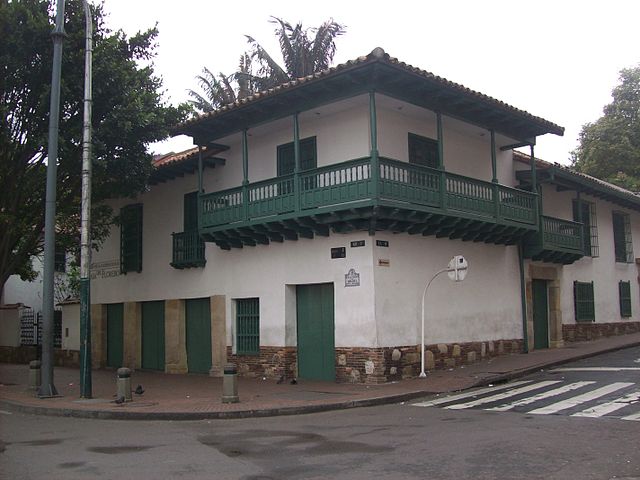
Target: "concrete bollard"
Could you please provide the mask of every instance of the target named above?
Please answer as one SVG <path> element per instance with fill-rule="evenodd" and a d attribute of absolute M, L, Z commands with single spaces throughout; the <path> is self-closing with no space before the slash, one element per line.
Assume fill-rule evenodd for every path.
<path fill-rule="evenodd" d="M 238 403 L 239 401 L 237 381 L 237 369 L 236 365 L 232 364 L 226 364 L 224 368 L 223 382 L 222 397 L 222 403 Z"/>
<path fill-rule="evenodd" d="M 41 362 L 38 360 L 34 360 L 29 363 L 29 388 L 33 389 L 37 389 L 41 384 Z"/>
<path fill-rule="evenodd" d="M 124 401 L 132 401 L 131 378 L 131 369 L 124 367 L 117 369 L 117 399 L 124 399 Z"/>

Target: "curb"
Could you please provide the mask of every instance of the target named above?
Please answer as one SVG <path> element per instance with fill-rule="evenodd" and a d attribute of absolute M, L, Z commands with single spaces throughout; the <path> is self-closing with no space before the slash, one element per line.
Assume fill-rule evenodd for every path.
<path fill-rule="evenodd" d="M 377 406 L 404 402 L 435 394 L 427 390 L 420 390 L 406 393 L 332 403 L 312 405 L 231 411 L 205 412 L 149 412 L 127 411 L 84 410 L 69 408 L 57 408 L 26 405 L 8 400 L 0 399 L 0 405 L 12 411 L 29 414 L 76 418 L 110 420 L 163 420 L 184 421 L 238 419 L 307 414 L 364 407 Z M 632 343 L 577 355 L 568 358 L 547 362 L 501 374 L 491 375 L 478 380 L 461 389 L 451 391 L 462 391 L 491 384 L 507 382 L 537 372 L 542 369 L 546 369 L 599 355 L 621 350 L 640 346 L 640 341 Z"/>

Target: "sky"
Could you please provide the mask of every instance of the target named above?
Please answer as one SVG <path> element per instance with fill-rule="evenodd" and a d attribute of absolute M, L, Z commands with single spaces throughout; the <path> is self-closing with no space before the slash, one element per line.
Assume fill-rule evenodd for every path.
<path fill-rule="evenodd" d="M 535 156 L 567 165 L 583 124 L 597 120 L 604 106 L 611 101 L 611 90 L 618 82 L 619 70 L 640 65 L 640 1 L 600 0 L 473 1 L 439 0 L 369 2 L 325 0 L 321 2 L 280 0 L 276 2 L 246 0 L 239 2 L 204 0 L 182 0 L 178 2 L 151 0 L 104 0 L 108 26 L 132 34 L 158 24 L 159 32 L 157 54 L 154 62 L 156 71 L 164 79 L 165 99 L 175 104 L 189 99 L 188 89 L 197 89 L 195 78 L 204 67 L 229 74 L 235 71 L 240 56 L 248 47 L 245 35 L 251 35 L 276 58 L 281 58 L 270 16 L 280 17 L 292 23 L 302 22 L 304 27 L 315 27 L 330 18 L 346 26 L 347 33 L 337 39 L 336 64 L 365 55 L 378 46 L 400 60 L 488 95 L 565 127 L 564 137 L 547 134 L 538 138 Z M 177 137 L 151 146 L 155 154 L 182 150 L 193 146 L 190 137 Z"/>

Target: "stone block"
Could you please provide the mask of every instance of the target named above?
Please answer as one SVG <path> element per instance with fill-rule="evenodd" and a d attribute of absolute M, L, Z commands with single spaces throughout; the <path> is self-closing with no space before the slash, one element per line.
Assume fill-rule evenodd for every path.
<path fill-rule="evenodd" d="M 498 353 L 500 354 L 504 354 L 504 343 L 503 341 L 499 341 L 498 344 Z"/>
<path fill-rule="evenodd" d="M 413 375 L 413 368 L 410 366 L 406 366 L 402 368 L 402 377 L 405 378 L 412 377 Z"/>
<path fill-rule="evenodd" d="M 447 355 L 448 353 L 448 346 L 445 344 L 441 343 L 437 345 L 437 346 L 439 353 L 443 355 Z"/>
<path fill-rule="evenodd" d="M 405 363 L 410 364 L 420 362 L 420 355 L 417 353 L 411 352 L 405 354 Z"/>
<path fill-rule="evenodd" d="M 396 375 L 397 373 L 397 367 L 390 367 L 390 375 Z"/>
<path fill-rule="evenodd" d="M 350 383 L 360 383 L 360 372 L 356 369 L 352 369 L 350 373 L 349 379 Z"/>
<path fill-rule="evenodd" d="M 461 349 L 460 345 L 456 344 L 454 346 L 453 344 L 452 355 L 454 357 L 460 357 L 461 355 Z"/>
<path fill-rule="evenodd" d="M 486 343 L 483 342 L 481 345 L 481 356 L 483 359 L 486 355 L 487 348 Z"/>
<path fill-rule="evenodd" d="M 367 375 L 371 375 L 374 373 L 375 369 L 375 365 L 373 361 L 369 360 L 367 362 L 366 360 L 364 364 L 365 366 L 365 372 Z"/>
<path fill-rule="evenodd" d="M 341 354 L 337 356 L 338 365 L 341 366 L 345 366 L 347 365 L 347 361 L 346 356 L 345 354 Z"/>
<path fill-rule="evenodd" d="M 472 363 L 476 362 L 477 358 L 477 355 L 475 351 L 472 351 L 467 353 L 467 361 L 468 363 Z"/>
<path fill-rule="evenodd" d="M 401 353 L 399 349 L 394 349 L 391 356 L 392 361 L 399 361 L 401 357 Z"/>
<path fill-rule="evenodd" d="M 435 358 L 433 352 L 427 350 L 425 353 L 425 369 L 427 370 L 431 370 L 435 368 Z"/>
<path fill-rule="evenodd" d="M 454 368 L 456 365 L 455 359 L 451 358 L 448 358 L 444 360 L 444 364 L 446 368 Z"/>

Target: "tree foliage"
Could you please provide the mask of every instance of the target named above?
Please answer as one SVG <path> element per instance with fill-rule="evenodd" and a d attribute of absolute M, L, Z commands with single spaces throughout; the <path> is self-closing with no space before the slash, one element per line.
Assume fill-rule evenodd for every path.
<path fill-rule="evenodd" d="M 271 17 L 270 22 L 276 25 L 275 34 L 279 42 L 282 65 L 271 55 L 252 36 L 246 35 L 250 50 L 241 55 L 239 69 L 231 75 L 220 73 L 216 75 L 206 68 L 196 78 L 202 94 L 190 89 L 191 102 L 197 110 L 207 112 L 246 97 L 256 92 L 263 91 L 294 79 L 303 77 L 329 68 L 335 55 L 336 50 L 335 39 L 346 31 L 344 26 L 330 19 L 315 28 L 304 28 L 300 22 L 293 26 L 279 17 Z"/>
<path fill-rule="evenodd" d="M 594 122 L 584 125 L 580 134 L 578 148 L 573 152 L 572 166 L 579 171 L 605 180 L 636 192 L 640 191 L 640 65 L 634 68 L 624 69 L 620 72 L 620 84 L 612 90 L 613 101 L 604 108 L 603 116 Z"/>
<path fill-rule="evenodd" d="M 11 274 L 19 273 L 24 279 L 33 278 L 30 259 L 41 252 L 44 221 L 45 187 L 53 47 L 51 36 L 55 13 L 48 0 L 0 0 L 0 130 L 0 288 Z M 184 105 L 175 108 L 164 103 L 161 92 L 162 81 L 154 72 L 152 64 L 158 31 L 155 27 L 128 38 L 122 31 L 111 31 L 105 26 L 102 6 L 93 8 L 94 29 L 92 142 L 93 146 L 93 235 L 96 245 L 106 236 L 113 212 L 99 201 L 112 197 L 127 197 L 144 190 L 151 167 L 151 157 L 145 146 L 167 136 L 169 127 L 185 117 L 188 108 Z M 63 49 L 57 182 L 57 242 L 71 248 L 76 247 L 79 228 L 84 80 L 84 16 L 81 0 L 67 0 Z"/>

